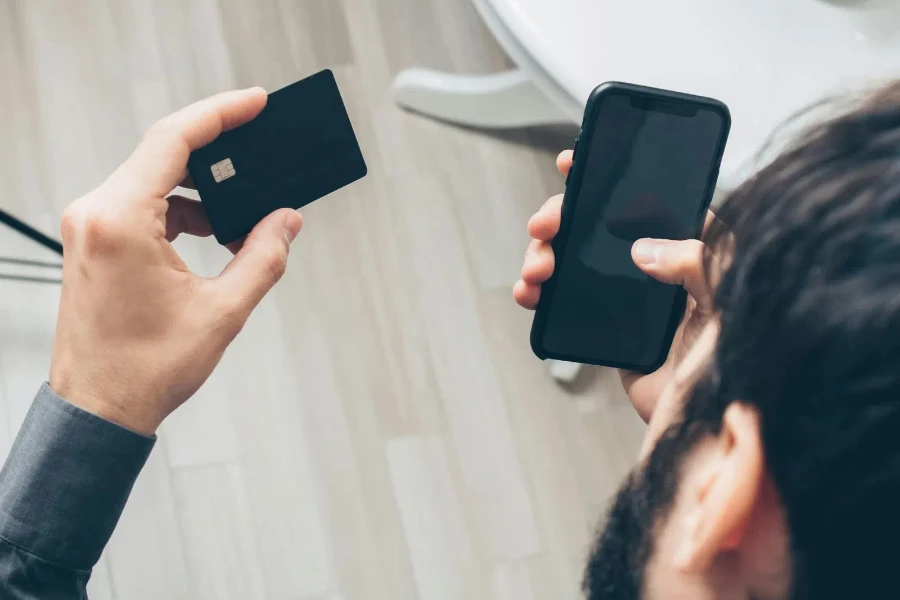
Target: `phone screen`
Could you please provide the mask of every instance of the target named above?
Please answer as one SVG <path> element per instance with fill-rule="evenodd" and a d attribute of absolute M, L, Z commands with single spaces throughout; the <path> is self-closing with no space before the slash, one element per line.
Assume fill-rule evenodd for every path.
<path fill-rule="evenodd" d="M 728 127 L 726 117 L 716 110 L 695 105 L 682 106 L 615 91 L 601 99 L 588 148 L 577 160 L 585 161 L 568 232 L 563 256 L 557 265 L 557 279 L 544 330 L 543 348 L 549 353 L 591 362 L 649 367 L 665 357 L 670 342 L 672 315 L 680 289 L 655 281 L 635 267 L 631 253 L 633 243 L 639 238 L 686 239 L 696 235 L 701 210 L 707 199 L 709 182 L 718 164 L 722 138 Z"/>

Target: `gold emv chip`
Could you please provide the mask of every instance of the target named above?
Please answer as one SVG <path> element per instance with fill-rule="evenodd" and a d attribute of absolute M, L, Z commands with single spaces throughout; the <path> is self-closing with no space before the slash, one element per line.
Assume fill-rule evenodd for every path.
<path fill-rule="evenodd" d="M 231 158 L 227 158 L 216 163 L 211 166 L 211 171 L 214 178 L 215 182 L 219 183 L 236 175 L 236 173 Z"/>

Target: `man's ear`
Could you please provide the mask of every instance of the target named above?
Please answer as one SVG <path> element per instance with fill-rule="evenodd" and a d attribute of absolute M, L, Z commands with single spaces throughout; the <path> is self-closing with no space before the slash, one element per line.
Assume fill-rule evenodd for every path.
<path fill-rule="evenodd" d="M 703 458 L 698 468 L 702 469 L 700 484 L 691 491 L 690 505 L 686 513 L 689 524 L 676 556 L 676 566 L 685 571 L 704 571 L 719 553 L 735 549 L 740 543 L 755 506 L 759 499 L 764 475 L 764 459 L 758 415 L 755 409 L 735 401 L 725 411 L 722 430 L 711 452 Z"/>

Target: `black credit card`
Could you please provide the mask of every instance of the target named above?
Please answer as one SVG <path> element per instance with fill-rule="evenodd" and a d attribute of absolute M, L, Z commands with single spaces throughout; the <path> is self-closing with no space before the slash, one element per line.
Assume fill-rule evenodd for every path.
<path fill-rule="evenodd" d="M 223 245 L 244 237 L 267 215 L 280 208 L 300 208 L 367 175 L 367 168 L 332 71 L 325 70 L 268 95 L 267 105 L 255 119 L 246 124 L 221 134 L 216 140 L 192 153 L 188 163 L 189 171 L 198 191 L 216 238 Z"/>

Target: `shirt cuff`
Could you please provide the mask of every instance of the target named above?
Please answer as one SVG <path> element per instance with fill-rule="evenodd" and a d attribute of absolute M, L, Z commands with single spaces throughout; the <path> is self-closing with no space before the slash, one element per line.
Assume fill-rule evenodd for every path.
<path fill-rule="evenodd" d="M 59 398 L 45 382 L 32 405 L 0 476 L 0 537 L 23 550 L 63 567 L 88 570 L 96 564 L 118 521 L 136 479 L 154 446 L 156 438 L 141 435 L 74 406 Z"/>

